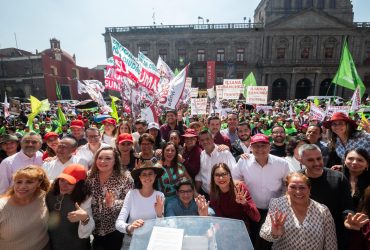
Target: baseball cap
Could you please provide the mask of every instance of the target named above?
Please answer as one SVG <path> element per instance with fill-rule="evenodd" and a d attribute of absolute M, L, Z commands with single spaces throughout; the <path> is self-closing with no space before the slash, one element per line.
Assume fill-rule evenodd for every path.
<path fill-rule="evenodd" d="M 129 142 L 133 143 L 133 138 L 131 134 L 127 133 L 123 133 L 121 134 L 120 134 L 118 138 L 118 142 L 119 144 L 123 142 Z"/>
<path fill-rule="evenodd" d="M 60 137 L 59 136 L 56 132 L 50 132 L 46 133 L 43 139 L 46 141 L 50 138 L 54 136 L 56 137 Z"/>
<path fill-rule="evenodd" d="M 251 144 L 257 143 L 260 142 L 265 143 L 269 143 L 269 137 L 263 134 L 257 134 L 251 137 Z"/>
<path fill-rule="evenodd" d="M 158 124 L 159 123 L 152 122 L 150 124 L 149 122 L 148 129 L 156 128 L 155 129 L 159 130 L 160 128 Z"/>
<path fill-rule="evenodd" d="M 63 172 L 56 178 L 61 178 L 66 180 L 71 184 L 75 184 L 79 181 L 81 180 L 85 180 L 87 176 L 87 172 L 84 166 L 80 164 L 72 164 L 68 166 L 63 170 Z"/>
<path fill-rule="evenodd" d="M 71 121 L 70 125 L 71 129 L 72 127 L 81 128 L 85 128 L 84 123 L 82 120 L 74 120 L 72 121 Z"/>
<path fill-rule="evenodd" d="M 185 133 L 181 136 L 186 137 L 188 138 L 191 137 L 195 137 L 199 136 L 197 135 L 195 130 L 193 129 L 186 129 Z"/>
<path fill-rule="evenodd" d="M 116 120 L 112 118 L 108 118 L 102 121 L 103 124 L 113 124 L 111 125 L 116 126 Z"/>

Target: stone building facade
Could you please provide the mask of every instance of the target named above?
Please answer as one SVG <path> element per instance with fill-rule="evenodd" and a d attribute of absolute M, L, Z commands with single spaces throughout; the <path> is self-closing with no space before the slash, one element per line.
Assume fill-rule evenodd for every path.
<path fill-rule="evenodd" d="M 50 40 L 50 48 L 34 54 L 30 52 L 14 48 L 0 49 L 0 100 L 4 100 L 4 93 L 6 92 L 8 97 L 28 98 L 32 95 L 40 99 L 48 98 L 51 101 L 57 100 L 56 91 L 56 82 L 60 86 L 63 99 L 78 99 L 82 97 L 77 91 L 77 79 L 81 80 L 94 79 L 104 82 L 104 70 L 90 69 L 76 65 L 76 58 L 61 49 L 59 40 L 54 38 Z"/>
<path fill-rule="evenodd" d="M 335 89 L 337 95 L 345 97 L 351 97 L 353 91 L 331 85 L 331 81 L 335 74 L 339 64 L 343 43 L 347 37 L 350 49 L 356 64 L 357 69 L 367 88 L 367 94 L 370 90 L 370 23 L 353 23 L 353 7 L 350 0 L 262 0 L 255 10 L 254 22 L 221 24 L 167 25 L 123 27 L 107 27 L 104 34 L 107 58 L 112 56 L 110 36 L 114 37 L 135 54 L 140 50 L 155 62 L 159 55 L 173 68 L 181 68 L 190 62 L 190 69 L 189 76 L 193 78 L 193 85 L 202 89 L 206 89 L 206 69 L 207 61 L 216 61 L 216 84 L 222 84 L 223 79 L 232 78 L 236 79 L 245 78 L 250 71 L 255 74 L 258 85 L 269 86 L 269 99 L 285 99 L 304 98 L 310 95 L 332 95 Z"/>

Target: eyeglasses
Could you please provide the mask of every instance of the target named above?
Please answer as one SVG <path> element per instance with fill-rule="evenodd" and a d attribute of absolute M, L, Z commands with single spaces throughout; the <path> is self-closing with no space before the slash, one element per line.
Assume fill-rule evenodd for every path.
<path fill-rule="evenodd" d="M 61 206 L 64 198 L 64 195 L 58 195 L 57 197 L 57 201 L 54 205 L 54 208 L 56 211 L 60 211 L 61 210 Z"/>
<path fill-rule="evenodd" d="M 214 176 L 216 178 L 222 178 L 220 177 L 224 178 L 230 175 L 228 174 L 230 173 L 224 172 L 222 173 L 215 173 Z"/>
<path fill-rule="evenodd" d="M 193 190 L 191 189 L 187 190 L 179 190 L 178 193 L 182 195 L 185 194 L 192 194 L 193 192 Z"/>

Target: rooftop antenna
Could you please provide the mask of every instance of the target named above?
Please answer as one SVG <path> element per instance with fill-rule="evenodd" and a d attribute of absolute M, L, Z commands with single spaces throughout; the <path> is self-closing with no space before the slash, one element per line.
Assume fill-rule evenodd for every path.
<path fill-rule="evenodd" d="M 153 25 L 155 25 L 156 24 L 155 19 L 155 12 L 153 7 L 153 13 L 152 17 L 153 21 Z"/>
<path fill-rule="evenodd" d="M 18 50 L 17 37 L 15 31 L 14 34 L 15 39 L 16 47 Z"/>

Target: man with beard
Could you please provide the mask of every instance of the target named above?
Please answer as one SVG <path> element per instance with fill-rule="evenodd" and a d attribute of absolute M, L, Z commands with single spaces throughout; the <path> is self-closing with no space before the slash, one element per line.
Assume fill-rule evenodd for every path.
<path fill-rule="evenodd" d="M 9 187 L 11 185 L 13 173 L 14 173 L 19 169 L 26 167 L 28 165 L 36 165 L 41 166 L 43 162 L 42 157 L 43 154 L 39 151 L 41 147 L 42 143 L 42 139 L 40 135 L 35 132 L 29 132 L 22 138 L 21 143 L 21 151 L 15 154 L 4 159 L 0 165 L 0 194 L 3 194 Z"/>
<path fill-rule="evenodd" d="M 273 155 L 280 157 L 285 157 L 286 155 L 286 145 L 285 143 L 286 135 L 284 127 L 283 127 L 279 125 L 275 125 L 272 129 L 272 134 L 271 136 L 273 141 L 271 145 L 270 154 Z"/>
<path fill-rule="evenodd" d="M 211 134 L 215 144 L 220 145 L 224 145 L 228 146 L 229 150 L 231 147 L 231 145 L 229 137 L 220 133 L 221 125 L 221 121 L 219 117 L 215 116 L 211 116 L 207 118 L 208 128 Z"/>
<path fill-rule="evenodd" d="M 241 155 L 245 153 L 247 154 L 251 154 L 250 143 L 251 134 L 251 130 L 250 125 L 246 122 L 241 122 L 237 127 L 237 134 L 239 138 L 232 145 L 231 152 L 233 155 L 236 161 L 238 161 Z"/>
<path fill-rule="evenodd" d="M 181 109 L 178 113 L 176 110 L 169 110 L 167 111 L 166 112 L 166 123 L 161 126 L 160 129 L 162 139 L 168 142 L 170 137 L 170 132 L 173 130 L 178 130 L 180 133 L 180 135 L 183 135 L 186 128 L 183 123 L 182 117 L 183 118 Z"/>

